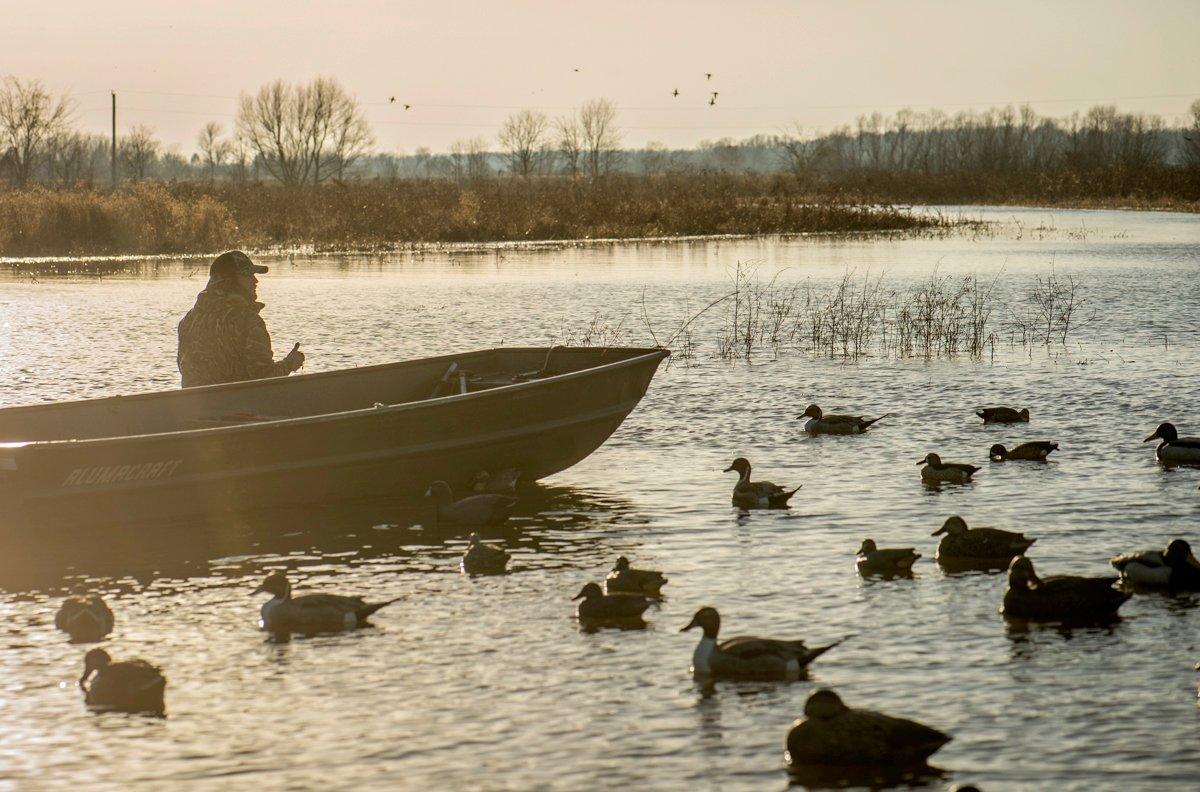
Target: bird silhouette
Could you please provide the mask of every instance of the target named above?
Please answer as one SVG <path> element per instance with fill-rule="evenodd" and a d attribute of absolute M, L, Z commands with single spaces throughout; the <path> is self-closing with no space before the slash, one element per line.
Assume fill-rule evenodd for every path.
<path fill-rule="evenodd" d="M 392 96 L 390 97 L 389 98 L 389 103 L 393 103 L 395 102 L 395 98 L 396 97 Z"/>
<path fill-rule="evenodd" d="M 408 110 L 412 107 L 408 104 L 404 104 L 403 107 L 403 109 L 407 111 Z"/>
<path fill-rule="evenodd" d="M 710 98 L 709 105 L 711 106 L 715 105 L 716 100 L 716 96 L 715 94 Z"/>
<path fill-rule="evenodd" d="M 711 80 L 712 75 L 713 77 L 712 73 L 706 73 L 706 79 Z"/>
<path fill-rule="evenodd" d="M 573 71 L 577 73 L 581 71 L 580 70 L 579 68 L 574 68 Z"/>
<path fill-rule="evenodd" d="M 673 91 L 672 95 L 676 98 L 679 94 L 679 92 L 677 88 Z"/>
<path fill-rule="evenodd" d="M 714 99 L 718 96 L 718 92 L 716 91 L 714 91 L 710 93 L 713 99 L 714 97 Z"/>

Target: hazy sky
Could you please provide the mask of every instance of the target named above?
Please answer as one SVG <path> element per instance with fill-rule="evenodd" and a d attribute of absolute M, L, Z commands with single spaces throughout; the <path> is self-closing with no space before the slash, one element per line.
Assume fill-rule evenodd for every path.
<path fill-rule="evenodd" d="M 1193 0 L 1122 2 L 627 2 L 316 2 L 265 0 L 177 3 L 160 0 L 112 0 L 107 3 L 0 0 L 0 72 L 36 79 L 76 97 L 76 122 L 89 131 L 108 132 L 109 89 L 118 91 L 119 131 L 137 122 L 149 125 L 168 143 L 190 154 L 199 128 L 212 119 L 232 128 L 237 96 L 277 77 L 302 82 L 318 75 L 333 75 L 364 104 L 381 150 L 410 152 L 422 144 L 441 151 L 456 139 L 478 136 L 493 140 L 501 122 L 511 111 L 529 106 L 557 116 L 596 96 L 615 101 L 626 145 L 638 146 L 652 140 L 685 147 L 703 140 L 775 132 L 796 122 L 813 131 L 826 130 L 874 110 L 890 113 L 903 106 L 957 110 L 1029 101 L 1040 114 L 1062 115 L 1102 102 L 1177 119 L 1200 93 L 1200 2 Z M 710 91 L 719 91 L 716 106 L 708 105 Z"/>

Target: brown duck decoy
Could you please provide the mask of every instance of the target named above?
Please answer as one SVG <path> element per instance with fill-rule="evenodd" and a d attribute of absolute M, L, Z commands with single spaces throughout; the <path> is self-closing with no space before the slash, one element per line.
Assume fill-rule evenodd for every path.
<path fill-rule="evenodd" d="M 493 525 L 506 521 L 518 502 L 516 498 L 498 494 L 477 494 L 456 501 L 449 485 L 443 481 L 434 481 L 424 495 L 434 499 L 436 506 L 436 516 L 439 524 L 452 525 Z"/>
<path fill-rule="evenodd" d="M 695 627 L 702 627 L 703 634 L 693 654 L 692 671 L 695 678 L 709 680 L 726 679 L 731 680 L 794 681 L 803 677 L 809 664 L 826 652 L 840 644 L 845 638 L 828 645 L 809 649 L 802 640 L 784 640 L 746 636 L 733 638 L 717 643 L 720 626 L 720 615 L 714 607 L 704 607 L 697 611 L 690 622 L 681 631 L 687 631 Z"/>
<path fill-rule="evenodd" d="M 166 681 L 159 668 L 139 659 L 115 662 L 104 649 L 96 648 L 87 652 L 84 659 L 84 671 L 79 680 L 79 686 L 85 693 L 85 702 L 89 707 L 99 710 L 162 714 L 165 710 L 164 696 Z M 88 679 L 95 674 L 89 685 Z"/>
<path fill-rule="evenodd" d="M 515 492 L 520 476 L 520 471 L 514 468 L 508 468 L 499 471 L 494 475 L 485 470 L 479 471 L 473 478 L 471 482 L 471 490 L 476 493 L 504 494 L 509 495 Z"/>
<path fill-rule="evenodd" d="M 1116 578 L 1057 575 L 1042 578 L 1038 577 L 1029 558 L 1023 555 L 1015 557 L 1009 567 L 1007 589 L 1004 594 L 1001 612 L 1007 617 L 1037 621 L 1106 621 L 1115 618 L 1119 607 L 1130 597 L 1129 593 L 1117 589 L 1114 584 L 1118 582 Z"/>
<path fill-rule="evenodd" d="M 924 466 L 921 472 L 922 480 L 928 484 L 936 484 L 947 483 L 964 484 L 969 482 L 974 473 L 981 468 L 965 463 L 943 462 L 937 453 L 928 453 L 926 457 L 915 464 Z"/>
<path fill-rule="evenodd" d="M 641 594 L 648 596 L 659 596 L 662 586 L 668 582 L 666 577 L 660 571 L 639 569 L 632 568 L 628 559 L 622 555 L 617 560 L 613 568 L 606 578 L 605 584 L 607 593 L 623 592 Z"/>
<path fill-rule="evenodd" d="M 912 548 L 879 549 L 873 539 L 868 538 L 863 541 L 856 557 L 856 565 L 859 572 L 865 575 L 910 575 L 912 571 L 912 565 L 922 556 Z"/>
<path fill-rule="evenodd" d="M 1147 550 L 1121 554 L 1113 557 L 1109 563 L 1120 572 L 1122 580 L 1141 587 L 1166 588 L 1175 591 L 1200 591 L 1200 564 L 1195 557 L 1188 542 L 1182 539 L 1173 539 L 1164 550 Z"/>
<path fill-rule="evenodd" d="M 875 423 L 891 414 L 886 414 L 870 419 L 858 416 L 832 414 L 828 415 L 824 414 L 819 406 L 811 403 L 797 419 L 809 418 L 804 425 L 804 430 L 811 434 L 823 434 L 840 435 L 859 434 L 865 432 Z"/>
<path fill-rule="evenodd" d="M 1009 451 L 1003 444 L 993 444 L 989 451 L 989 458 L 995 462 L 1002 462 L 1011 460 L 1032 461 L 1046 461 L 1049 454 L 1060 447 L 1057 443 L 1042 441 L 1031 441 L 1016 446 Z"/>
<path fill-rule="evenodd" d="M 804 718 L 794 723 L 787 737 L 786 761 L 790 765 L 841 765 L 874 766 L 920 764 L 953 739 L 936 729 L 911 720 L 890 716 L 867 710 L 853 709 L 846 706 L 833 690 L 819 689 L 810 695 L 805 705 Z"/>
<path fill-rule="evenodd" d="M 315 593 L 293 597 L 289 580 L 283 572 L 277 570 L 267 575 L 262 584 L 252 594 L 269 593 L 273 597 L 261 607 L 261 628 L 269 632 L 278 632 L 308 634 L 323 632 L 333 632 L 367 626 L 369 617 L 382 608 L 397 601 L 399 598 L 373 603 L 366 602 L 362 597 Z"/>
<path fill-rule="evenodd" d="M 484 543 L 477 533 L 471 532 L 468 545 L 460 562 L 461 570 L 468 575 L 503 574 L 506 570 L 507 564 L 511 556 L 507 551 L 500 547 Z"/>
<path fill-rule="evenodd" d="M 942 527 L 930 535 L 935 536 L 944 535 L 939 544 L 936 557 L 939 562 L 949 562 L 978 563 L 993 566 L 1007 566 L 1013 557 L 1024 554 L 1036 541 L 1019 533 L 992 528 L 969 528 L 961 516 L 948 517 Z"/>
<path fill-rule="evenodd" d="M 981 408 L 975 413 L 986 423 L 1011 423 L 1028 422 L 1030 417 L 1029 410 L 1024 408 L 1018 411 L 1014 408 L 1003 406 Z"/>
<path fill-rule="evenodd" d="M 1161 423 L 1157 429 L 1143 441 L 1148 442 L 1159 438 L 1162 442 L 1156 447 L 1156 459 L 1164 464 L 1200 465 L 1200 438 L 1180 438 L 1176 427 L 1170 423 Z"/>
<path fill-rule="evenodd" d="M 72 642 L 81 643 L 99 641 L 111 632 L 114 626 L 114 614 L 99 594 L 74 594 L 65 599 L 55 617 L 55 624 L 58 629 L 69 633 Z"/>
<path fill-rule="evenodd" d="M 647 598 L 639 594 L 621 592 L 617 593 L 605 594 L 598 584 L 589 581 L 572 600 L 580 600 L 576 612 L 577 618 L 584 622 L 619 622 L 638 621 L 649 605 Z"/>
<path fill-rule="evenodd" d="M 768 481 L 751 482 L 751 465 L 747 459 L 739 457 L 734 460 L 724 472 L 735 471 L 739 473 L 739 479 L 733 490 L 732 501 L 734 506 L 743 509 L 786 508 L 790 499 L 801 486 L 789 491 L 778 485 Z"/>

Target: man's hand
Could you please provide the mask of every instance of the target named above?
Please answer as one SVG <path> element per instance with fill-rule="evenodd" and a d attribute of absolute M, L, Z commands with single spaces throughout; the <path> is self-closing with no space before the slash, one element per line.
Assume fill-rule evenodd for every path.
<path fill-rule="evenodd" d="M 300 345 L 298 341 L 284 359 L 284 362 L 287 363 L 291 372 L 295 372 L 303 366 L 305 359 L 304 353 L 300 351 Z"/>

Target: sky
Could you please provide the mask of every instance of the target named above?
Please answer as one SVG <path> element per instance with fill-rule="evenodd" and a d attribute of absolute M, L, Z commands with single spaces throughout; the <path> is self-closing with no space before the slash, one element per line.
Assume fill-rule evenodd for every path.
<path fill-rule="evenodd" d="M 1200 0 L 1142 0 L 1138 2 L 915 1 L 911 2 L 703 2 L 463 2 L 447 0 L 309 2 L 268 0 L 173 3 L 160 0 L 111 0 L 107 2 L 0 0 L 0 73 L 41 80 L 51 90 L 72 95 L 78 128 L 108 134 L 111 89 L 118 93 L 118 133 L 135 124 L 149 125 L 166 144 L 188 155 L 202 126 L 210 120 L 232 129 L 238 96 L 276 78 L 302 83 L 320 75 L 336 77 L 363 105 L 380 150 L 407 154 L 421 146 L 444 152 L 454 141 L 479 136 L 492 143 L 506 115 L 526 107 L 559 117 L 595 97 L 615 102 L 624 145 L 637 148 L 653 140 L 673 148 L 800 127 L 809 134 L 823 132 L 870 112 L 940 108 L 948 112 L 1027 102 L 1041 115 L 1061 116 L 1102 103 L 1177 120 L 1200 95 Z"/>

